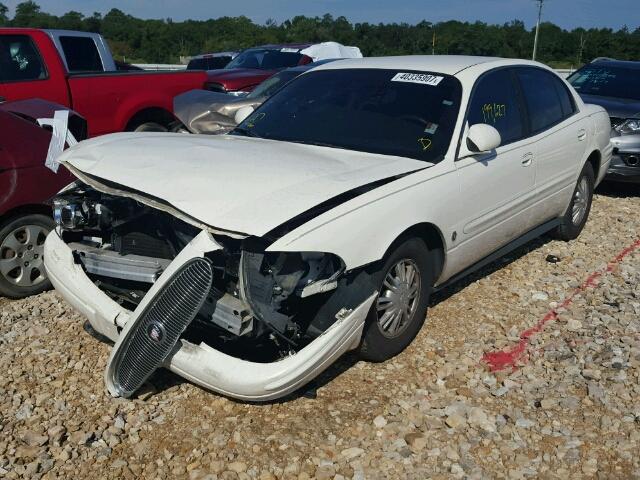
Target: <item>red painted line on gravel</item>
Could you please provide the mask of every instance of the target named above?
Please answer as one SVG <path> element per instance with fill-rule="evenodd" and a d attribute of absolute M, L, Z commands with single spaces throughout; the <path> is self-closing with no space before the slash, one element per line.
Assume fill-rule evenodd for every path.
<path fill-rule="evenodd" d="M 482 359 L 489 367 L 492 372 L 500 371 L 509 368 L 515 371 L 517 362 L 523 357 L 532 337 L 543 330 L 544 326 L 549 322 L 557 319 L 559 315 L 558 310 L 567 307 L 572 304 L 575 298 L 587 289 L 595 287 L 600 277 L 610 272 L 627 256 L 640 247 L 640 239 L 637 239 L 634 243 L 624 249 L 602 269 L 591 273 L 584 281 L 581 285 L 574 289 L 557 307 L 550 310 L 534 326 L 527 329 L 520 333 L 518 343 L 505 351 L 500 351 L 488 352 L 483 355 Z"/>

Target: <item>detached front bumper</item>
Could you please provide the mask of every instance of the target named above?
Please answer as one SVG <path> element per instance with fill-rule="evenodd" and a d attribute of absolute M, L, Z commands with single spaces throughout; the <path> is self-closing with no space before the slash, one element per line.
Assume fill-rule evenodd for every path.
<path fill-rule="evenodd" d="M 180 339 L 162 366 L 199 385 L 228 396 L 247 401 L 267 401 L 284 396 L 296 390 L 311 380 L 331 365 L 341 355 L 359 344 L 366 317 L 375 298 L 375 293 L 356 308 L 339 319 L 319 337 L 297 353 L 282 360 L 270 363 L 256 363 L 243 360 L 225 354 L 203 343 L 196 345 Z M 94 329 L 116 343 L 107 367 L 106 378 L 107 387 L 112 395 L 117 396 L 118 392 L 110 382 L 115 356 L 122 345 L 122 339 L 136 322 L 146 306 L 162 291 L 163 285 L 169 281 L 172 274 L 188 262 L 220 247 L 208 233 L 202 231 L 176 258 L 153 286 L 136 310 L 132 312 L 120 306 L 94 285 L 74 259 L 72 251 L 54 231 L 47 238 L 45 245 L 45 266 L 52 284 L 73 307 L 86 316 Z"/>
<path fill-rule="evenodd" d="M 610 166 L 607 172 L 606 179 L 614 181 L 623 182 L 640 183 L 640 135 L 623 135 L 610 138 L 614 149 Z"/>

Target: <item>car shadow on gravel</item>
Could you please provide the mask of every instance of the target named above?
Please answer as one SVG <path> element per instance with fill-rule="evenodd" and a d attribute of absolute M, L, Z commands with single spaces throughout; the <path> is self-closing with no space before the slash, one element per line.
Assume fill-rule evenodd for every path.
<path fill-rule="evenodd" d="M 616 182 L 605 181 L 600 184 L 594 193 L 610 197 L 617 198 L 640 197 L 640 184 Z"/>
<path fill-rule="evenodd" d="M 554 239 L 548 235 L 544 235 L 531 241 L 507 254 L 475 272 L 467 276 L 453 284 L 434 293 L 431 297 L 429 305 L 430 308 L 448 299 L 461 291 L 471 284 L 485 277 L 486 277 L 545 245 Z M 554 263 L 563 260 L 557 257 L 549 259 L 541 258 L 540 262 L 550 262 Z"/>

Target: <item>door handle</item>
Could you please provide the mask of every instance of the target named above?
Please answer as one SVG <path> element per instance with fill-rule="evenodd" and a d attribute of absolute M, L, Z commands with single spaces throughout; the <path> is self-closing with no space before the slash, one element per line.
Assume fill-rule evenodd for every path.
<path fill-rule="evenodd" d="M 584 129 L 580 129 L 578 132 L 578 140 L 581 141 L 585 139 L 587 135 L 586 130 Z"/>
<path fill-rule="evenodd" d="M 530 153 L 526 153 L 522 156 L 522 160 L 521 163 L 523 167 L 528 167 L 532 164 L 533 160 L 533 154 L 529 152 Z"/>

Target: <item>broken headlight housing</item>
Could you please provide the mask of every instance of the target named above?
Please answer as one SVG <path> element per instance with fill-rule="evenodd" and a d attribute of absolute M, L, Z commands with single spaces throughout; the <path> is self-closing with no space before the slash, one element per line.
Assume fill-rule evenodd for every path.
<path fill-rule="evenodd" d="M 619 125 L 614 128 L 622 135 L 635 134 L 640 134 L 640 119 L 627 119 Z"/>
<path fill-rule="evenodd" d="M 245 298 L 254 314 L 274 333 L 284 338 L 295 341 L 307 333 L 309 319 L 313 318 L 320 302 L 338 286 L 338 280 L 344 271 L 344 263 L 339 257 L 331 253 L 313 252 L 266 252 L 261 249 L 247 248 L 243 250 L 240 271 L 240 284 Z"/>

